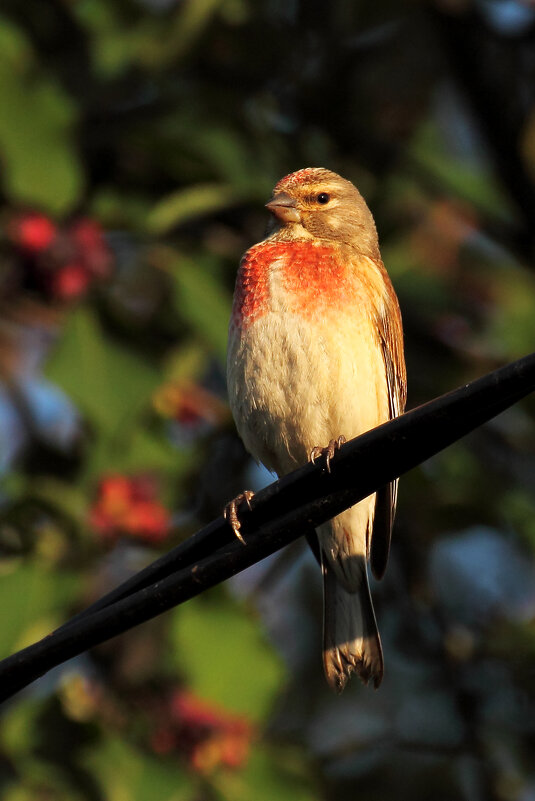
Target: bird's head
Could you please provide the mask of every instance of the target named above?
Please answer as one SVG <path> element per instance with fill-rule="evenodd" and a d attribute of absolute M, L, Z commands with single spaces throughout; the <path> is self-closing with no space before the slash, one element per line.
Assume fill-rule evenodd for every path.
<path fill-rule="evenodd" d="M 275 217 L 275 228 L 289 238 L 296 239 L 308 238 L 333 241 L 352 245 L 367 255 L 374 257 L 378 254 L 377 234 L 373 218 L 362 196 L 351 182 L 333 172 L 323 168 L 305 168 L 283 178 L 275 186 L 272 197 L 266 206 Z"/>

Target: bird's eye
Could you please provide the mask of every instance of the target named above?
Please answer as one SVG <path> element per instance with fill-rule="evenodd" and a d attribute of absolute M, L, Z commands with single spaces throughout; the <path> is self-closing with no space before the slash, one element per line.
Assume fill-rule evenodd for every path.
<path fill-rule="evenodd" d="M 318 203 L 324 205 L 328 203 L 330 199 L 330 195 L 327 193 L 323 192 L 318 194 L 316 199 Z"/>

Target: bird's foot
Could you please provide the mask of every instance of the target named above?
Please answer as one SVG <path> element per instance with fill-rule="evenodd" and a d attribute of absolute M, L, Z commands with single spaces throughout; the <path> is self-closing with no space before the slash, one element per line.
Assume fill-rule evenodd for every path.
<path fill-rule="evenodd" d="M 244 546 L 246 544 L 240 532 L 241 527 L 241 523 L 238 516 L 238 507 L 244 500 L 251 511 L 251 506 L 250 501 L 254 495 L 254 491 L 246 490 L 240 494 L 226 505 L 223 512 L 223 516 L 228 522 L 232 528 L 235 535 Z"/>
<path fill-rule="evenodd" d="M 330 440 L 328 446 L 323 448 L 319 446 L 315 446 L 310 453 L 310 460 L 314 465 L 316 459 L 321 456 L 325 456 L 325 460 L 327 472 L 331 472 L 330 463 L 336 452 L 347 441 L 345 436 L 341 435 L 336 439 Z"/>

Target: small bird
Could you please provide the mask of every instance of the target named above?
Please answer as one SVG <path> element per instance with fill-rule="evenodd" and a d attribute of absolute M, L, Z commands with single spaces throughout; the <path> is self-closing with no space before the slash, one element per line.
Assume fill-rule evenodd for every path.
<path fill-rule="evenodd" d="M 244 253 L 238 272 L 229 331 L 227 377 L 231 411 L 244 445 L 254 458 L 280 477 L 324 453 L 328 465 L 342 443 L 402 413 L 407 399 L 401 315 L 397 298 L 381 259 L 375 222 L 362 196 L 351 182 L 324 168 L 305 168 L 280 179 L 266 208 L 273 214 L 267 237 Z M 383 675 L 382 649 L 369 589 L 367 561 L 377 579 L 383 576 L 388 558 L 398 483 L 394 482 L 317 528 L 324 587 L 324 669 L 328 684 L 340 693 L 353 672 L 378 687 Z M 227 506 L 227 518 L 240 538 L 237 507 L 244 498 L 248 503 L 252 494 L 248 491 Z"/>

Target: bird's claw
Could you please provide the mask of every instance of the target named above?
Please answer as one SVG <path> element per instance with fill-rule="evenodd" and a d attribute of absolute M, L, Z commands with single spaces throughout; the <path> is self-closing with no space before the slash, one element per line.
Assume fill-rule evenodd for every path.
<path fill-rule="evenodd" d="M 254 491 L 246 490 L 237 496 L 225 506 L 223 513 L 224 518 L 228 521 L 235 535 L 242 544 L 245 545 L 245 541 L 240 532 L 241 524 L 238 514 L 238 506 L 245 500 L 250 511 L 252 508 L 250 502 L 254 495 Z"/>
<path fill-rule="evenodd" d="M 331 472 L 330 463 L 336 452 L 347 441 L 345 436 L 341 435 L 336 439 L 331 439 L 327 447 L 314 446 L 310 453 L 310 460 L 314 465 L 316 459 L 321 456 L 325 456 L 325 460 L 327 472 Z"/>

